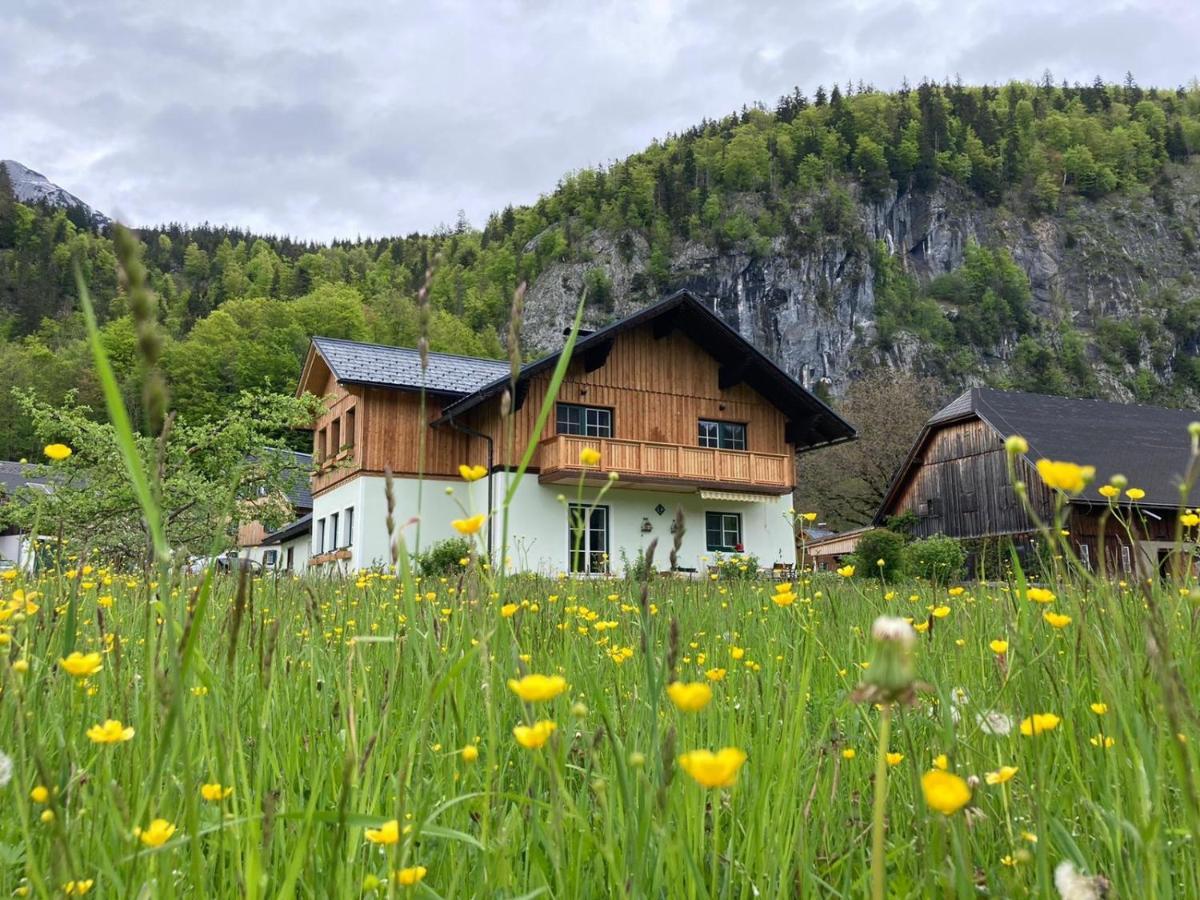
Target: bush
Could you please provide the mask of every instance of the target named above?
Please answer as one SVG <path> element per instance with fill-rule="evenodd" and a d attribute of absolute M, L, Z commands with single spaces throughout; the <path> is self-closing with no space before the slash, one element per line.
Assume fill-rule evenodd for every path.
<path fill-rule="evenodd" d="M 740 553 L 725 557 L 718 553 L 714 558 L 713 563 L 722 579 L 753 579 L 759 577 L 760 562 L 756 556 L 752 554 Z"/>
<path fill-rule="evenodd" d="M 471 555 L 471 544 L 464 538 L 452 538 L 435 543 L 429 549 L 415 556 L 416 571 L 424 578 L 445 576 L 460 569 L 460 560 Z"/>
<path fill-rule="evenodd" d="M 943 584 L 961 579 L 966 559 L 966 551 L 960 542 L 954 538 L 938 535 L 913 542 L 905 550 L 907 572 L 911 575 Z"/>
<path fill-rule="evenodd" d="M 856 574 L 865 577 L 879 577 L 882 569 L 882 576 L 888 580 L 897 580 L 903 577 L 905 570 L 905 540 L 904 536 L 888 529 L 875 529 L 865 533 L 860 539 L 855 554 Z M 883 560 L 884 566 L 879 566 L 879 560 Z"/>

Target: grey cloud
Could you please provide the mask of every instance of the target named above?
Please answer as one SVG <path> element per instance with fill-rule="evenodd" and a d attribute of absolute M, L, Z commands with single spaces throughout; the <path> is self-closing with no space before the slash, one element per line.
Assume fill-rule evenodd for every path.
<path fill-rule="evenodd" d="M 109 5 L 46 0 L 16 0 L 0 33 L 0 155 L 20 159 L 98 207 L 140 223 L 170 220 L 221 222 L 314 238 L 408 232 L 452 221 L 461 207 L 476 224 L 507 203 L 527 202 L 552 189 L 564 173 L 632 153 L 653 139 L 789 90 L 863 79 L 885 89 L 924 75 L 994 81 L 1038 77 L 1045 66 L 1068 79 L 1118 78 L 1131 67 L 1142 82 L 1174 85 L 1196 76 L 1193 48 L 1200 34 L 1200 11 L 1186 0 L 1139 9 L 1110 0 L 1013 0 L 1004 4 L 942 0 L 903 4 L 881 0 L 757 0 L 599 0 L 590 4 L 547 4 L 530 0 L 446 0 L 396 6 L 365 0 L 338 2 L 199 4 L 185 0 L 121 0 Z"/>

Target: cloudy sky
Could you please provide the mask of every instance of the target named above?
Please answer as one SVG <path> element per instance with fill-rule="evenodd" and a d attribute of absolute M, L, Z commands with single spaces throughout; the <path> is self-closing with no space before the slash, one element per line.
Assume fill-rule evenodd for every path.
<path fill-rule="evenodd" d="M 758 99 L 768 102 L 798 84 L 810 94 L 818 84 L 864 80 L 889 89 L 908 79 L 959 77 L 969 83 L 1038 78 L 1048 67 L 1057 80 L 1120 79 L 1131 69 L 1142 85 L 1176 86 L 1200 75 L 1200 4 L 1193 0 L 1004 0 L 925 0 L 885 3 L 868 0 L 556 0 L 459 0 L 455 2 L 252 0 L 230 3 L 165 0 L 5 0 L 0 33 L 0 158 L 16 158 L 100 209 L 135 224 L 208 221 L 319 239 L 424 231 L 455 220 L 458 209 L 479 225 L 491 211 L 553 189 L 562 173 L 624 156 L 658 137 Z"/>

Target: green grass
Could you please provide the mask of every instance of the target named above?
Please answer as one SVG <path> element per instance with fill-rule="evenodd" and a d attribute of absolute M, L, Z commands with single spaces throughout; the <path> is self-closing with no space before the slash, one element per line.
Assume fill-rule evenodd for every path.
<path fill-rule="evenodd" d="M 1017 598 L 1018 588 L 973 586 L 957 598 L 929 585 L 901 584 L 890 601 L 875 582 L 817 579 L 799 586 L 793 607 L 773 605 L 768 583 L 653 581 L 643 613 L 636 583 L 509 579 L 501 599 L 473 568 L 457 579 L 410 587 L 387 574 L 340 581 L 257 580 L 237 602 L 235 580 L 217 580 L 208 605 L 186 626 L 196 652 L 181 696 L 173 696 L 180 643 L 153 617 L 144 579 L 105 575 L 97 571 L 2 585 L 6 601 L 18 587 L 40 592 L 35 615 L 9 617 L 0 706 L 0 746 L 16 766 L 0 812 L 0 892 L 55 896 L 71 878 L 93 878 L 97 896 L 358 896 L 365 880 L 407 866 L 427 867 L 418 888 L 392 888 L 395 895 L 494 896 L 862 897 L 867 891 L 878 709 L 848 699 L 872 654 L 871 623 L 881 613 L 925 619 L 932 605 L 951 607 L 919 640 L 916 675 L 930 687 L 893 718 L 892 747 L 906 758 L 888 771 L 886 858 L 889 896 L 972 895 L 978 883 L 992 896 L 1054 896 L 1052 869 L 1064 858 L 1110 878 L 1119 897 L 1197 896 L 1200 870 L 1180 765 L 1196 767 L 1191 697 L 1200 683 L 1195 601 L 1175 588 L 1155 586 L 1150 595 L 1169 657 L 1147 655 L 1148 601 L 1131 585 L 1095 593 L 1062 586 L 1053 607 L 1074 620 L 1060 631 L 1042 621 L 1043 605 Z M 963 778 L 1014 765 L 1020 772 L 1004 786 L 975 786 L 971 810 L 943 818 L 923 804 L 919 779 L 940 752 Z M 674 764 L 681 751 L 739 747 L 749 755 L 733 789 L 705 791 Z M 671 656 L 681 680 L 704 680 L 707 669 L 726 668 L 707 709 L 685 715 L 664 696 Z M 975 718 L 991 709 L 1019 719 L 1046 711 L 1062 716 L 1059 728 L 1038 737 L 987 735 Z M 552 701 L 525 708 L 505 682 L 525 670 L 566 676 L 570 689 Z M 57 662 L 70 643 L 104 653 L 102 671 L 87 680 L 72 679 Z M 512 737 L 514 724 L 549 717 L 559 728 L 542 750 L 524 750 Z M 364 841 L 364 828 L 396 817 L 413 830 L 386 851 Z M 96 746 L 84 732 L 110 717 L 136 728 L 129 742 Z M 131 835 L 159 816 L 179 827 L 167 845 L 151 851 Z M 198 586 L 188 582 L 169 593 L 181 619 Z M 199 798 L 207 781 L 234 787 L 219 805 Z M 29 799 L 38 783 L 52 789 L 49 805 Z M 1003 661 L 988 647 L 995 637 L 1010 641 Z M 457 751 L 477 744 L 479 760 L 467 764 Z M 632 647 L 632 656 L 618 665 L 607 651 Z M 500 615 L 503 600 L 523 604 L 513 617 Z M 170 736 L 163 725 L 175 706 L 181 710 Z M 1101 732 L 1115 741 L 1108 750 L 1091 743 Z M 1163 690 L 1167 679 L 1178 679 L 1179 698 Z M 957 688 L 970 700 L 955 708 Z"/>

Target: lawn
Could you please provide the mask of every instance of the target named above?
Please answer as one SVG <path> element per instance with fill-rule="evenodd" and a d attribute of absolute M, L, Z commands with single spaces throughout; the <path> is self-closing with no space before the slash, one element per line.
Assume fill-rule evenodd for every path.
<path fill-rule="evenodd" d="M 180 897 L 396 896 L 431 897 L 862 897 L 871 893 L 873 808 L 884 784 L 881 867 L 888 896 L 1058 896 L 1054 871 L 1064 862 L 1111 882 L 1116 897 L 1198 897 L 1195 696 L 1200 685 L 1196 595 L 1189 585 L 1051 583 L 1029 596 L 1023 581 L 961 587 L 810 574 L 786 590 L 736 571 L 706 581 L 493 579 L 477 562 L 426 583 L 382 572 L 339 580 L 190 578 L 161 591 L 141 577 L 106 572 L 99 560 L 33 582 L 21 576 L 0 582 L 0 751 L 12 759 L 11 781 L 0 789 L 0 894 L 25 896 Z M 913 691 L 893 704 L 855 691 L 859 683 L 904 676 L 903 644 L 872 637 L 880 615 L 914 620 Z M 891 756 L 879 759 L 885 709 Z"/>

